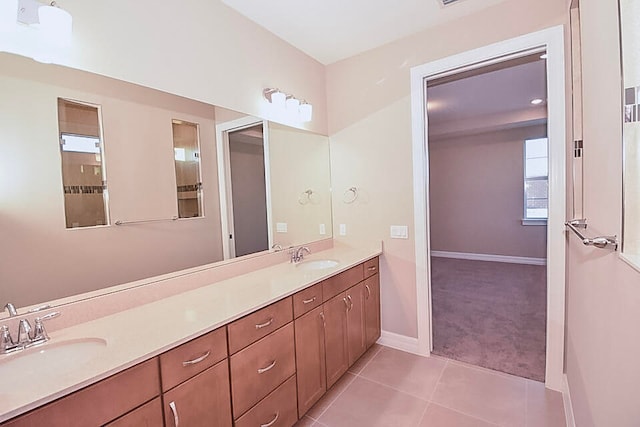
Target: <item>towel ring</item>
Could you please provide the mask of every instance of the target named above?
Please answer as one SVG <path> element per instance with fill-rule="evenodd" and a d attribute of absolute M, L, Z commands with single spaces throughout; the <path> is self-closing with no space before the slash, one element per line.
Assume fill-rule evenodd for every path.
<path fill-rule="evenodd" d="M 308 204 L 311 200 L 312 196 L 314 192 L 310 189 L 306 190 L 307 191 L 302 192 L 298 198 L 298 202 L 302 205 L 304 205 Z"/>
<path fill-rule="evenodd" d="M 343 203 L 348 204 L 350 204 L 354 202 L 358 197 L 358 189 L 355 187 L 351 187 L 346 190 L 345 191 L 343 195 Z"/>

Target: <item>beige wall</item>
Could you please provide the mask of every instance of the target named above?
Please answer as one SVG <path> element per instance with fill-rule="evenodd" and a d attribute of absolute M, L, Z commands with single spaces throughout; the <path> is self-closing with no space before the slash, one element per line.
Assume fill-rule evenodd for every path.
<path fill-rule="evenodd" d="M 523 163 L 524 139 L 546 137 L 546 125 L 517 128 L 487 133 L 474 134 L 453 138 L 429 140 L 430 180 L 431 250 L 541 258 L 546 258 L 546 226 L 522 226 L 524 198 L 523 187 L 524 168 Z"/>
<path fill-rule="evenodd" d="M 314 121 L 308 124 L 290 123 L 326 134 L 325 68 L 321 64 L 218 1 L 189 0 L 171 3 L 143 0 L 137 1 L 117 0 L 106 3 L 80 0 L 67 0 L 62 6 L 73 15 L 74 42 L 71 54 L 65 65 L 135 83 L 254 115 L 264 117 L 266 103 L 262 96 L 264 87 L 278 87 L 314 104 Z"/>
<path fill-rule="evenodd" d="M 0 268 L 2 280 L 1 305 L 9 301 L 22 306 L 134 280 L 222 259 L 216 161 L 214 112 L 211 106 L 81 72 L 49 66 L 41 73 L 43 65 L 16 56 L 0 55 L 3 66 L 0 70 L 0 226 L 2 233 Z M 66 229 L 58 130 L 57 97 L 84 101 L 101 106 L 104 135 L 106 172 L 109 192 L 111 221 L 169 218 L 177 214 L 177 202 L 171 120 L 177 118 L 200 124 L 201 149 L 203 161 L 203 174 L 206 217 L 141 225 Z"/>
<path fill-rule="evenodd" d="M 640 408 L 637 390 L 640 378 L 638 327 L 640 323 L 640 273 L 621 260 L 618 253 L 585 247 L 572 234 L 568 239 L 568 279 L 566 357 L 566 368 L 577 425 L 581 427 L 598 426 L 636 427 L 640 421 Z M 621 94 L 617 5 L 616 0 L 581 0 L 584 104 L 584 162 L 585 214 L 589 222 L 588 235 L 620 234 L 622 193 Z"/>
<path fill-rule="evenodd" d="M 564 24 L 567 19 L 566 4 L 553 0 L 507 0 L 499 5 L 470 16 L 414 35 L 328 66 L 327 71 L 327 90 L 334 198 L 334 234 L 338 239 L 353 242 L 371 239 L 384 240 L 384 255 L 381 261 L 382 301 L 382 329 L 410 337 L 417 337 L 416 293 L 414 237 L 410 88 L 410 67 L 495 42 L 559 24 Z M 408 225 L 410 238 L 406 240 L 389 239 L 389 225 Z M 345 204 L 342 200 L 343 191 L 352 186 L 361 188 L 361 196 L 355 203 Z M 347 237 L 338 237 L 338 228 L 341 223 L 347 224 Z"/>
<path fill-rule="evenodd" d="M 296 130 L 269 122 L 269 154 L 271 185 L 272 215 L 272 229 L 274 244 L 279 244 L 284 247 L 324 239 L 331 235 L 332 222 L 331 213 L 331 179 L 330 175 L 329 142 L 326 136 Z M 287 223 L 287 233 L 277 233 L 276 223 Z M 326 234 L 320 235 L 320 223 L 325 225 Z M 309 199 L 302 193 L 311 189 L 313 193 Z"/>

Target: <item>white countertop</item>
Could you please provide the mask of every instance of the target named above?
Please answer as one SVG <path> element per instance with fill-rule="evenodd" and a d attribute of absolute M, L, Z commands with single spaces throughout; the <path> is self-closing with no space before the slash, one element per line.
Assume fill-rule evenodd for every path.
<path fill-rule="evenodd" d="M 358 249 L 343 247 L 335 247 L 306 257 L 305 260 L 324 259 L 334 259 L 339 261 L 338 266 L 321 270 L 303 270 L 290 263 L 284 263 L 245 274 L 91 321 L 49 333 L 51 340 L 42 347 L 70 340 L 97 338 L 106 340 L 107 346 L 98 356 L 83 364 L 79 364 L 74 371 L 65 375 L 58 374 L 54 367 L 36 363 L 26 372 L 20 372 L 22 384 L 18 387 L 0 379 L 0 423 L 96 382 L 157 355 L 321 281 L 351 267 L 381 254 L 381 249 Z M 21 356 L 17 354 L 0 356 L 0 372 L 4 362 L 10 358 Z"/>

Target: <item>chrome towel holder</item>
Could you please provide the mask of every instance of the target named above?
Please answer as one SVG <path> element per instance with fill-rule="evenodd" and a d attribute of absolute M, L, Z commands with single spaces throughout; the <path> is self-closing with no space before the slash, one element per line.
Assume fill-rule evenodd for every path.
<path fill-rule="evenodd" d="M 593 238 L 589 238 L 585 236 L 580 232 L 579 228 L 586 229 L 587 225 L 586 219 L 573 219 L 566 222 L 565 221 L 565 225 L 579 237 L 582 241 L 585 246 L 593 246 L 597 248 L 602 249 L 606 248 L 610 245 L 613 246 L 613 250 L 617 251 L 619 243 L 616 235 L 610 236 L 598 236 Z"/>

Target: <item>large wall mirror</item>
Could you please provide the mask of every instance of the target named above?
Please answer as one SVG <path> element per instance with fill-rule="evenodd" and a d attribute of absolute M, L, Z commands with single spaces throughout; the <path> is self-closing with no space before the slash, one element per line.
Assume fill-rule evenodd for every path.
<path fill-rule="evenodd" d="M 620 14 L 622 63 L 623 79 L 623 104 L 624 108 L 623 117 L 624 162 L 623 191 L 623 228 L 622 251 L 623 256 L 640 270 L 640 0 L 619 0 Z"/>
<path fill-rule="evenodd" d="M 22 307 L 101 293 L 106 288 L 238 256 L 301 244 L 332 237 L 328 137 L 248 117 L 241 113 L 113 79 L 55 65 L 47 65 L 6 53 L 0 53 L 0 233 L 3 242 L 0 259 L 0 312 L 7 302 Z M 223 222 L 229 220 L 226 195 L 220 195 L 218 147 L 219 125 L 226 124 L 228 133 L 232 133 L 229 124 L 240 121 L 259 123 L 238 132 L 240 158 L 222 158 L 222 164 L 254 161 L 262 150 L 262 168 L 238 169 L 236 189 L 228 193 L 253 196 L 252 202 L 262 198 L 263 206 L 258 219 L 267 237 L 229 254 L 229 230 L 223 231 Z M 232 216 L 250 218 L 256 208 L 235 201 Z M 236 227 L 234 233 L 250 230 L 258 225 L 248 222 Z M 246 182 L 250 174 L 262 179 Z"/>

